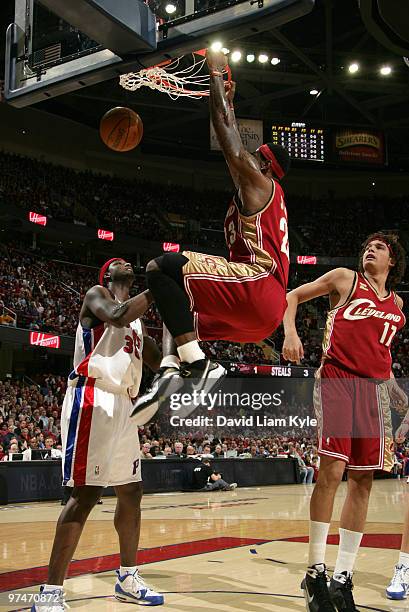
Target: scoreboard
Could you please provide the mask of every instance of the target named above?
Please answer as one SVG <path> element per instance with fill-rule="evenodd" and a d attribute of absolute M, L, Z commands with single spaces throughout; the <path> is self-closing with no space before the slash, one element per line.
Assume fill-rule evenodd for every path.
<path fill-rule="evenodd" d="M 281 145 L 287 149 L 292 159 L 321 162 L 325 162 L 325 137 L 323 128 L 310 127 L 303 123 L 291 123 L 291 125 L 272 125 L 271 136 L 271 140 L 273 144 Z"/>

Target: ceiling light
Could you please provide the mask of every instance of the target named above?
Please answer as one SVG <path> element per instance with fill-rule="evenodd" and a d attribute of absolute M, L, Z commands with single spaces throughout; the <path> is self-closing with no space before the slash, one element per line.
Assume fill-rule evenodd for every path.
<path fill-rule="evenodd" d="M 255 59 L 255 55 L 253 54 L 248 54 L 246 60 L 250 63 L 254 61 Z"/>
<path fill-rule="evenodd" d="M 223 45 L 220 41 L 216 41 L 212 43 L 210 48 L 211 48 L 212 51 L 218 52 L 222 50 L 223 46 Z"/>
<path fill-rule="evenodd" d="M 380 68 L 380 74 L 383 76 L 387 76 L 391 74 L 392 73 L 392 69 L 391 66 L 387 65 L 385 65 Z"/>
<path fill-rule="evenodd" d="M 231 57 L 231 61 L 236 62 L 240 61 L 242 55 L 241 51 L 237 50 L 236 50 L 232 52 Z"/>
<path fill-rule="evenodd" d="M 315 89 L 311 89 L 309 93 L 311 94 L 309 95 L 316 95 L 320 92 L 318 90 L 314 88 Z"/>
<path fill-rule="evenodd" d="M 359 63 L 355 62 L 354 62 L 349 65 L 348 70 L 350 74 L 354 74 L 358 72 L 360 68 L 360 67 Z"/>
<path fill-rule="evenodd" d="M 228 48 L 224 47 L 221 49 L 222 53 L 224 53 L 226 55 L 230 53 L 230 50 Z"/>
<path fill-rule="evenodd" d="M 267 57 L 269 56 L 264 53 L 260 53 L 258 57 L 258 61 L 261 63 L 265 63 L 267 62 L 269 58 Z"/>
<path fill-rule="evenodd" d="M 171 14 L 175 13 L 177 9 L 177 7 L 172 3 L 168 3 L 165 8 L 166 13 Z"/>
<path fill-rule="evenodd" d="M 274 65 L 274 66 L 279 64 L 281 60 L 277 57 L 273 57 L 271 60 L 271 64 Z"/>

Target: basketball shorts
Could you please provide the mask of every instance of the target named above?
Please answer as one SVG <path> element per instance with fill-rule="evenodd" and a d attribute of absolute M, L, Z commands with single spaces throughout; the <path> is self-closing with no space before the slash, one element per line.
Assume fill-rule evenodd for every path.
<path fill-rule="evenodd" d="M 128 395 L 111 393 L 94 387 L 94 379 L 79 377 L 76 387 L 68 386 L 63 405 L 61 419 L 61 427 L 63 446 L 63 484 L 70 486 L 82 486 L 87 485 L 107 487 L 141 481 L 141 459 L 137 425 L 129 417 L 131 406 L 131 401 Z"/>
<path fill-rule="evenodd" d="M 236 342 L 258 342 L 270 336 L 282 321 L 287 304 L 285 289 L 273 275 L 258 264 L 247 264 L 228 261 L 222 257 L 187 251 L 182 253 L 190 260 L 182 268 L 185 289 L 190 301 L 190 306 L 194 316 L 196 332 L 199 340 L 228 340 Z"/>
<path fill-rule="evenodd" d="M 345 462 L 349 470 L 378 470 L 391 471 L 393 466 L 394 447 L 389 394 L 385 383 L 358 377 L 330 363 L 325 363 L 317 372 L 314 390 L 314 404 L 318 425 L 319 442 L 318 447 L 319 454 L 339 459 Z"/>

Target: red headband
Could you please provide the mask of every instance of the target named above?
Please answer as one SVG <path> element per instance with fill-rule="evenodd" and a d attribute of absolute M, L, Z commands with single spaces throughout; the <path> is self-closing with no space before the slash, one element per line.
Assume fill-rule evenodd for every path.
<path fill-rule="evenodd" d="M 383 236 L 379 235 L 375 235 L 375 236 L 371 238 L 371 242 L 375 240 L 377 240 L 384 243 L 387 247 L 389 251 L 391 256 L 394 257 L 394 251 L 393 247 Z M 369 244 L 369 242 L 366 247 L 367 248 Z"/>
<path fill-rule="evenodd" d="M 285 173 L 278 162 L 275 156 L 267 144 L 262 144 L 257 150 L 262 154 L 264 158 L 271 162 L 271 167 L 275 175 L 280 179 L 285 175 Z"/>
<path fill-rule="evenodd" d="M 104 285 L 104 277 L 111 263 L 115 262 L 116 261 L 122 261 L 122 258 L 112 258 L 105 262 L 104 264 L 100 269 L 99 273 L 99 277 L 98 277 L 100 285 Z"/>

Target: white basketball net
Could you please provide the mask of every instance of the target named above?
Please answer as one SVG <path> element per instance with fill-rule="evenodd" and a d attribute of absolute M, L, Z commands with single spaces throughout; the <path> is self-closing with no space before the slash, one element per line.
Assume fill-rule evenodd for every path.
<path fill-rule="evenodd" d="M 201 71 L 206 61 L 205 57 L 198 56 L 194 53 L 191 54 L 193 63 L 186 68 L 179 68 L 181 62 L 186 56 L 170 60 L 159 65 L 143 69 L 138 72 L 125 74 L 120 77 L 120 85 L 125 89 L 131 91 L 135 91 L 141 87 L 145 87 L 165 93 L 174 100 L 180 97 L 201 98 L 210 94 L 210 83 L 209 74 L 200 74 Z"/>

